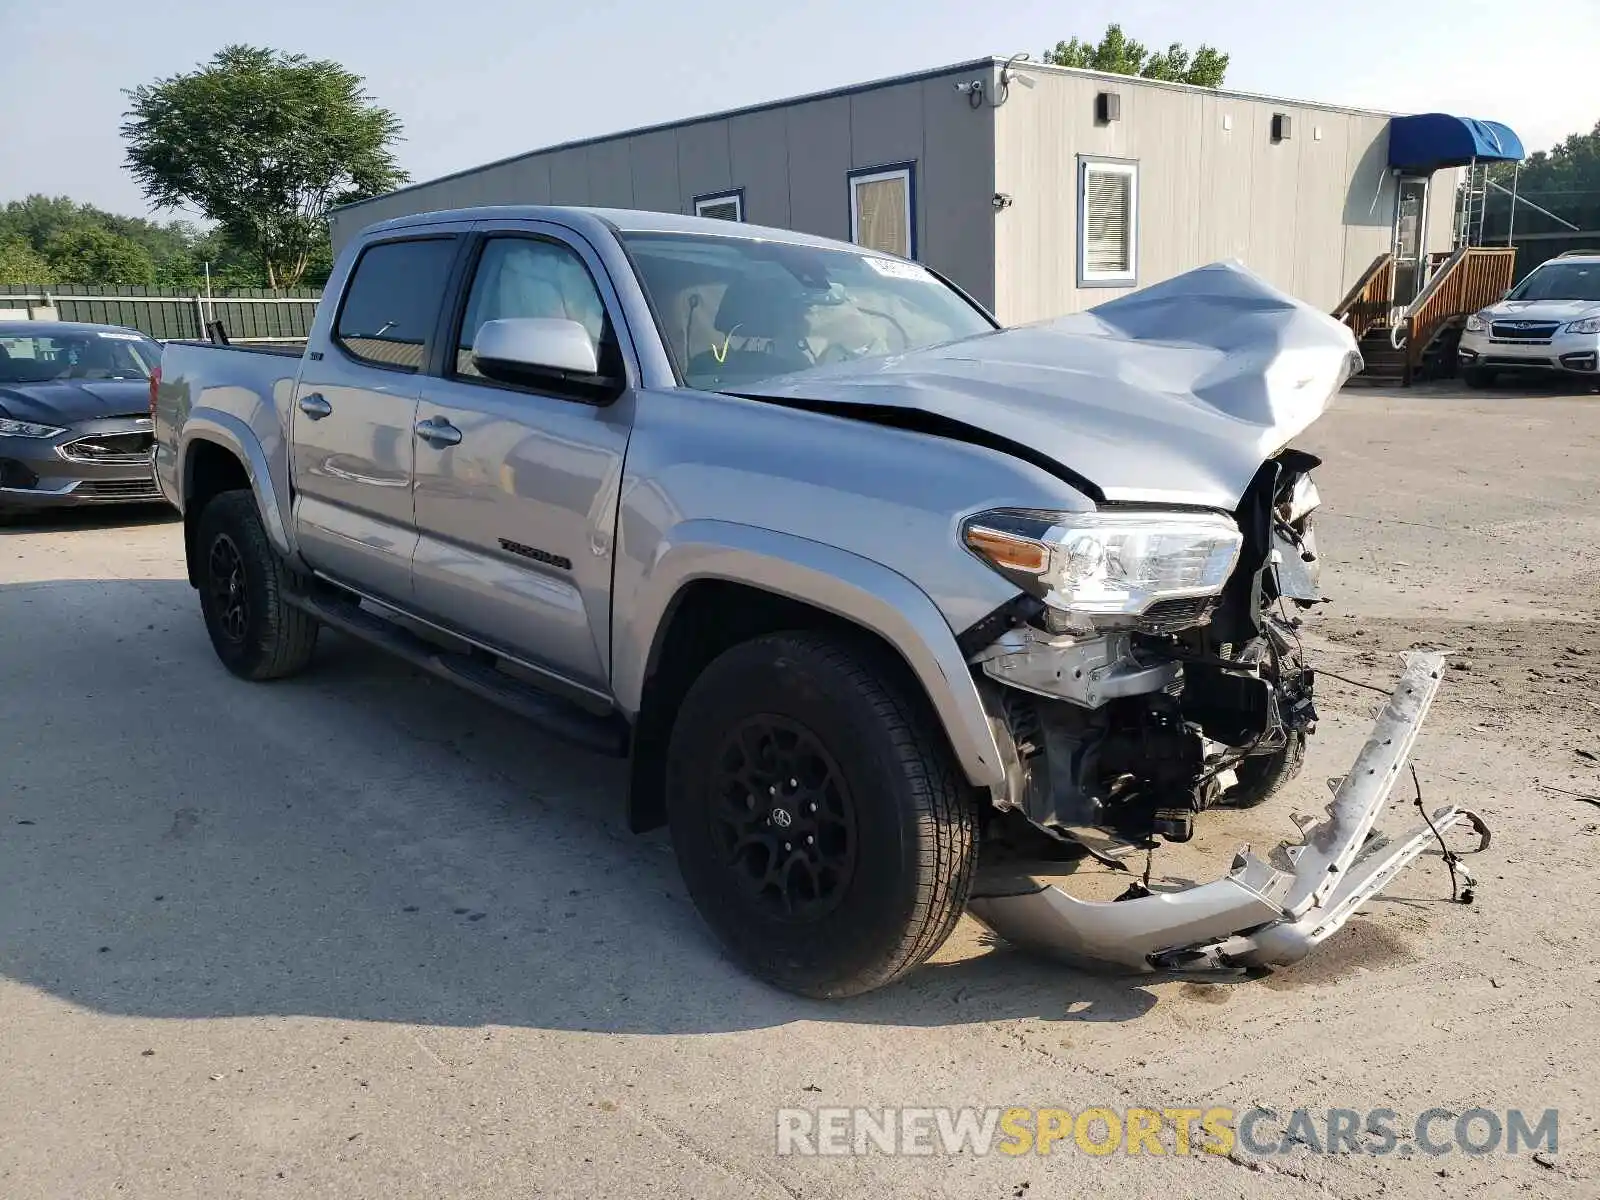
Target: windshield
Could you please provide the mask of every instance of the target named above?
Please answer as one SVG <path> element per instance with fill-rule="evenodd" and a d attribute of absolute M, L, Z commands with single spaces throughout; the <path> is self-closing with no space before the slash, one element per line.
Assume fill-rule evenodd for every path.
<path fill-rule="evenodd" d="M 0 383 L 34 383 L 73 379 L 94 380 L 146 380 L 161 358 L 159 344 L 137 333 L 114 330 L 94 330 L 38 336 L 19 333 L 14 330 L 0 330 Z"/>
<path fill-rule="evenodd" d="M 883 357 L 993 330 L 990 320 L 957 292 L 914 263 L 873 254 L 735 237 L 641 233 L 623 235 L 681 378 L 689 386 L 716 391 L 827 363 Z"/>
<path fill-rule="evenodd" d="M 1507 299 L 1522 301 L 1557 300 L 1600 301 L 1600 262 L 1548 264 L 1538 268 L 1509 293 Z"/>

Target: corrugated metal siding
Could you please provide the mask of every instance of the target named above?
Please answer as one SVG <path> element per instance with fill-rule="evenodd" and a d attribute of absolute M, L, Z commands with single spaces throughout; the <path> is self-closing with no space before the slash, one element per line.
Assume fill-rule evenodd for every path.
<path fill-rule="evenodd" d="M 973 109 L 953 85 L 975 73 L 969 68 L 952 74 L 915 79 L 541 152 L 408 189 L 331 215 L 334 243 L 340 249 L 365 225 L 410 213 L 483 204 L 573 204 L 693 213 L 695 197 L 743 187 L 746 220 L 849 240 L 848 173 L 855 168 L 914 161 L 919 256 L 988 303 L 993 299 L 993 128 L 990 108 Z"/>
<path fill-rule="evenodd" d="M 781 110 L 767 110 L 730 118 L 728 125 L 731 164 L 730 178 L 734 185 L 744 188 L 744 217 L 750 222 L 788 228 L 791 222 L 788 127 L 787 115 Z"/>
<path fill-rule="evenodd" d="M 1380 126 L 1358 125 L 1350 127 L 1347 151 L 1347 179 L 1343 214 L 1344 242 L 1342 286 L 1339 290 L 1340 298 L 1377 257 L 1392 250 L 1396 189 L 1396 182 L 1387 165 L 1388 127 L 1384 121 Z"/>
<path fill-rule="evenodd" d="M 1002 319 L 1018 323 L 1091 306 L 1118 294 L 1118 289 L 1076 286 L 1077 176 L 1079 154 L 1139 162 L 1138 286 L 1220 259 L 1235 256 L 1273 282 L 1314 304 L 1331 307 L 1373 256 L 1388 247 L 1394 189 L 1383 168 L 1387 117 L 1160 87 L 1138 82 L 1043 72 L 1032 73 L 1034 89 L 1015 86 L 996 114 L 996 188 L 1013 196 L 1013 206 L 997 217 L 997 303 Z M 1095 122 L 1095 95 L 1109 89 L 1122 97 L 1122 120 L 1102 126 Z M 1269 135 L 1273 112 L 1287 113 L 1294 121 L 1291 139 L 1275 144 Z"/>
<path fill-rule="evenodd" d="M 849 238 L 848 203 L 845 182 L 851 163 L 850 98 L 834 97 L 786 109 L 788 140 L 791 219 L 787 227 L 824 236 Z"/>

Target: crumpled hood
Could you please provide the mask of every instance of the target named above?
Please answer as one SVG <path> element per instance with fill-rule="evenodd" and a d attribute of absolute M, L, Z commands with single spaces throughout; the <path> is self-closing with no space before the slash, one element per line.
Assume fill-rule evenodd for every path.
<path fill-rule="evenodd" d="M 1517 319 L 1541 321 L 1554 321 L 1565 323 L 1593 316 L 1600 316 L 1600 302 L 1579 300 L 1527 300 L 1523 301 L 1503 301 L 1481 311 L 1490 320 L 1510 320 Z"/>
<path fill-rule="evenodd" d="M 974 432 L 974 438 L 1011 444 L 1058 466 L 1097 501 L 1152 502 L 1234 509 L 1262 463 L 1315 421 L 1361 360 L 1351 331 L 1334 319 L 1272 287 L 1236 262 L 1203 267 L 1070 317 L 978 336 L 902 355 L 815 368 L 736 388 L 742 394 L 828 411 L 895 417 L 894 410 L 910 410 Z"/>
<path fill-rule="evenodd" d="M 0 383 L 0 413 L 18 420 L 65 426 L 84 420 L 118 416 L 144 416 L 148 414 L 149 384 L 144 380 L 60 380 L 37 383 Z"/>

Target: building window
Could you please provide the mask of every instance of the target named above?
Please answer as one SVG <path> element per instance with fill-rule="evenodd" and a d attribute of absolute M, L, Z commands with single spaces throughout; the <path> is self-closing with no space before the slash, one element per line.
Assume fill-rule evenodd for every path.
<path fill-rule="evenodd" d="M 1134 162 L 1080 158 L 1080 176 L 1078 218 L 1078 282 L 1080 286 L 1133 284 L 1137 276 L 1138 168 Z"/>
<path fill-rule="evenodd" d="M 737 222 L 744 222 L 743 197 L 743 188 L 695 197 L 694 202 L 695 216 Z"/>
<path fill-rule="evenodd" d="M 902 164 L 851 172 L 849 176 L 850 192 L 851 241 L 864 247 L 909 258 L 916 257 L 913 164 Z"/>

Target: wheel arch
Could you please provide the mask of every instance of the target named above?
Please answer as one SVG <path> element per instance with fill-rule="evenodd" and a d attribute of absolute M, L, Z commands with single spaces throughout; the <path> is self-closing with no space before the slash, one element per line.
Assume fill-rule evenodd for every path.
<path fill-rule="evenodd" d="M 787 629 L 824 629 L 859 638 L 883 652 L 933 714 L 969 783 L 982 787 L 999 787 L 1004 777 L 1000 753 L 976 686 L 951 629 L 933 601 L 911 581 L 888 568 L 847 551 L 790 535 L 723 522 L 695 521 L 677 529 L 654 558 L 627 611 L 617 613 L 613 651 L 615 693 L 620 706 L 635 719 L 628 809 L 630 826 L 637 831 L 653 828 L 663 821 L 662 764 L 677 705 L 702 668 L 725 649 L 755 636 Z"/>
<path fill-rule="evenodd" d="M 236 418 L 223 412 L 195 410 L 185 424 L 178 477 L 185 532 L 185 546 L 190 586 L 196 585 L 192 549 L 200 514 L 207 502 L 222 491 L 247 488 L 252 492 L 269 540 L 275 551 L 289 559 L 295 552 L 266 455 L 252 429 Z"/>

